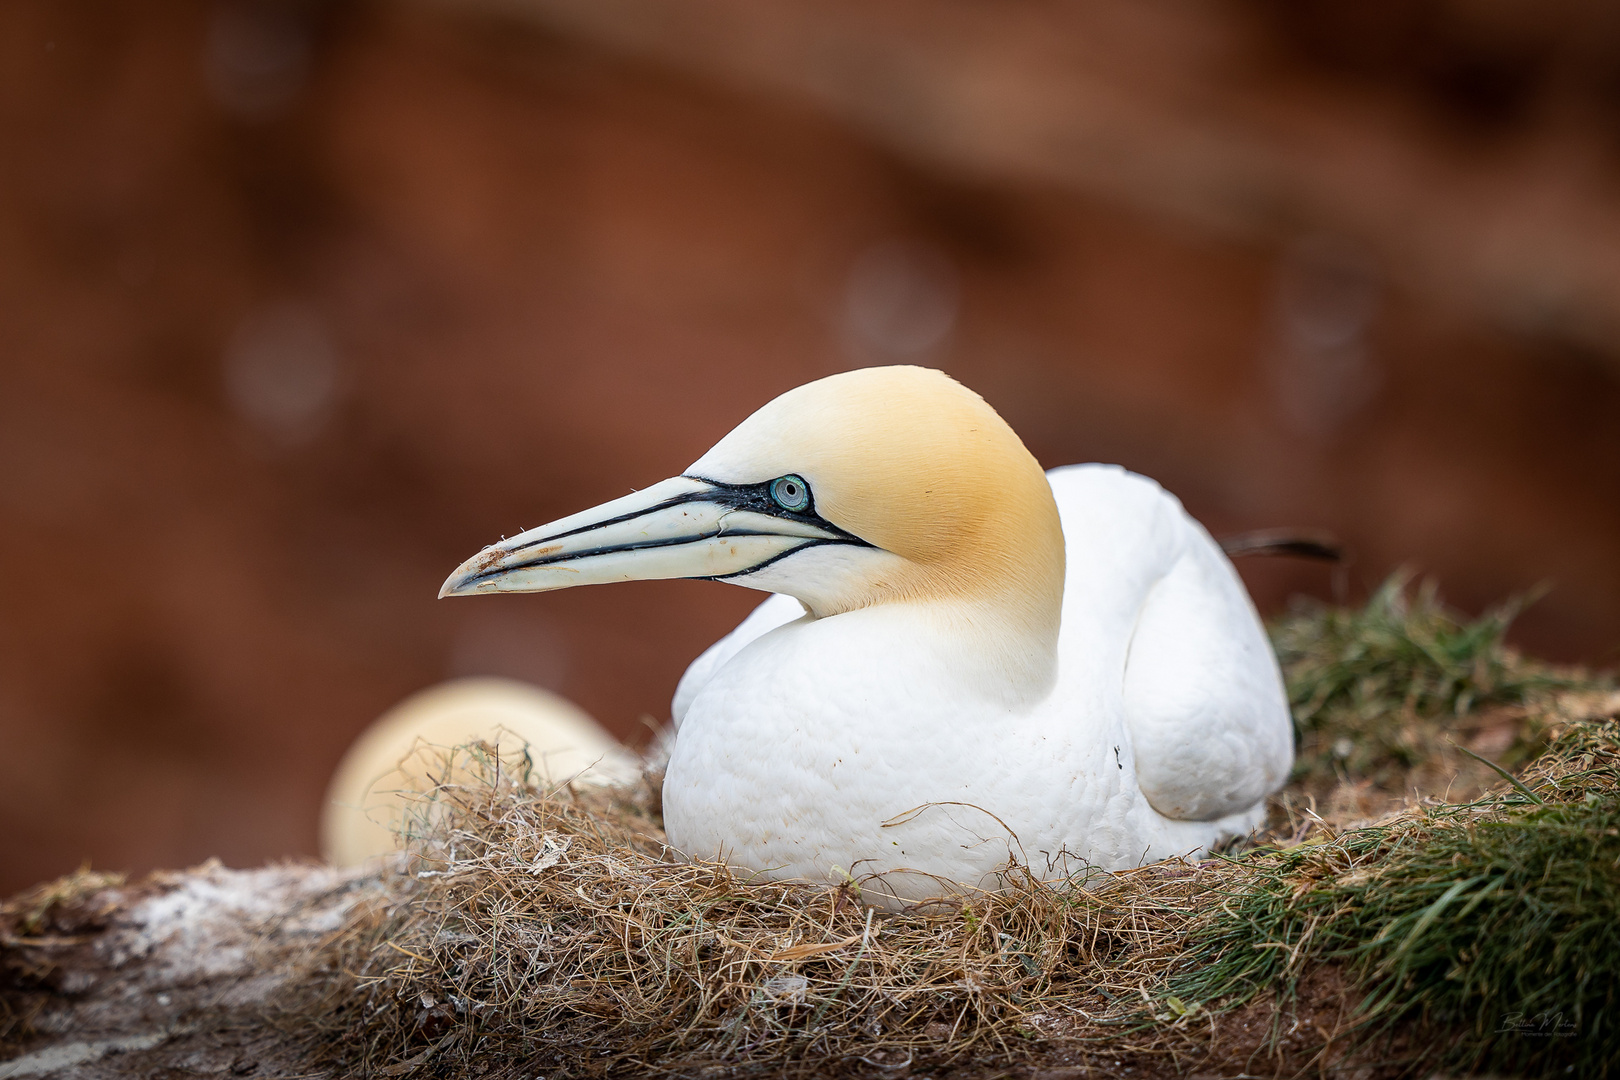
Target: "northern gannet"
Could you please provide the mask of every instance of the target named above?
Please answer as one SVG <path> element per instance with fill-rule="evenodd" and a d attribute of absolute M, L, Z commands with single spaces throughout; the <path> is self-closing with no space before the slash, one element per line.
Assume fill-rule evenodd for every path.
<path fill-rule="evenodd" d="M 680 682 L 672 709 L 678 726 L 662 794 L 668 842 L 689 857 L 716 858 L 774 879 L 859 880 L 867 900 L 891 907 L 947 893 L 998 887 L 1013 862 L 1046 880 L 1199 853 L 1262 822 L 1265 797 L 1286 782 L 1293 756 L 1292 724 L 1277 663 L 1245 587 L 1211 536 L 1153 481 L 1110 465 L 1077 465 L 1044 472 L 1014 432 L 982 398 L 942 373 L 913 366 L 846 371 L 793 389 L 760 408 L 677 477 L 489 546 L 452 572 L 439 595 L 538 591 L 633 579 L 712 578 L 778 594 L 696 661 Z"/>
<path fill-rule="evenodd" d="M 438 782 L 457 782 L 462 778 L 445 773 L 447 751 L 481 740 L 514 754 L 527 748 L 532 772 L 547 785 L 585 780 L 622 783 L 640 775 L 636 760 L 587 713 L 560 696 L 516 680 L 488 677 L 454 679 L 414 694 L 376 719 L 349 748 L 330 781 L 320 821 L 320 845 L 324 861 L 337 866 L 354 866 L 395 851 L 409 830 L 410 802 L 430 793 Z"/>

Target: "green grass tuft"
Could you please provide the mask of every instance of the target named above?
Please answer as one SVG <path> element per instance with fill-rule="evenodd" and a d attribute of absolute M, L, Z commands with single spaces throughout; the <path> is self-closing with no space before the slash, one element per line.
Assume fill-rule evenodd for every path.
<path fill-rule="evenodd" d="M 1271 989 L 1287 1000 L 1305 970 L 1322 963 L 1341 964 L 1363 998 L 1361 1013 L 1365 1037 L 1408 1027 L 1403 1057 L 1435 1067 L 1544 1075 L 1608 1076 L 1620 1071 L 1620 798 L 1620 721 L 1575 724 L 1549 754 L 1566 768 L 1542 768 L 1532 799 L 1512 790 L 1488 802 L 1433 808 L 1423 816 L 1352 831 L 1326 842 L 1255 853 L 1244 861 L 1253 876 L 1225 895 L 1171 989 L 1180 998 L 1227 1009 Z M 1423 1032 L 1447 1033 L 1424 1046 Z"/>
<path fill-rule="evenodd" d="M 1527 705 L 1551 691 L 1575 685 L 1574 680 L 1543 664 L 1525 659 L 1504 643 L 1506 631 L 1528 600 L 1511 599 L 1470 622 L 1444 605 L 1432 580 L 1413 587 L 1411 573 L 1397 570 L 1360 609 L 1332 607 L 1305 601 L 1271 627 L 1272 639 L 1283 668 L 1299 741 L 1295 779 L 1368 779 L 1390 786 L 1413 766 L 1436 759 L 1458 717 L 1490 707 Z M 1522 761 L 1532 746 L 1527 738 L 1508 759 Z"/>

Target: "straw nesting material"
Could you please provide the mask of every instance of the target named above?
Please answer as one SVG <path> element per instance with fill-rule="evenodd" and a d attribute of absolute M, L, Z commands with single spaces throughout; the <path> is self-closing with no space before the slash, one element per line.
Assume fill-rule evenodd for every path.
<path fill-rule="evenodd" d="M 753 881 L 719 864 L 670 862 L 649 809 L 649 792 L 539 791 L 487 746 L 453 751 L 464 776 L 473 757 L 485 763 L 487 783 L 443 786 L 419 806 L 418 837 L 388 902 L 374 905 L 328 946 L 323 1033 L 343 1032 L 347 1067 L 368 1070 L 499 1059 L 551 1074 L 601 1075 L 627 1069 L 686 1074 L 708 1069 L 811 1072 L 1050 1059 L 1055 1039 L 1084 1061 L 1089 1043 L 1099 1053 L 1164 1053 L 1178 1031 L 1208 1022 L 1182 1001 L 1164 998 L 1164 979 L 1182 953 L 1185 929 L 1202 914 L 1198 901 L 1231 871 L 1226 863 L 1171 864 L 1052 885 L 1015 870 L 1001 893 L 943 900 L 889 917 L 861 904 L 856 882 L 830 886 Z"/>

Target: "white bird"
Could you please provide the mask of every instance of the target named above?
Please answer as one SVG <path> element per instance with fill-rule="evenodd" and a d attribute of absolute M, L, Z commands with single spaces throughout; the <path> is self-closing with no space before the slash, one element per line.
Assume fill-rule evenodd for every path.
<path fill-rule="evenodd" d="M 416 693 L 378 718 L 350 747 L 333 775 L 321 816 L 320 839 L 323 859 L 336 866 L 355 866 L 395 851 L 414 825 L 413 818 L 431 815 L 431 793 L 439 783 L 467 783 L 471 779 L 458 757 L 456 751 L 478 741 L 493 745 L 510 767 L 527 752 L 523 766 L 547 784 L 633 780 L 639 771 L 633 757 L 586 712 L 556 694 L 513 680 L 489 677 L 455 679 Z"/>
<path fill-rule="evenodd" d="M 868 901 L 891 907 L 947 893 L 1000 887 L 1014 863 L 1046 880 L 1200 853 L 1261 823 L 1265 797 L 1286 781 L 1294 753 L 1291 720 L 1277 663 L 1243 584 L 1209 534 L 1154 482 L 1114 466 L 1080 465 L 1044 472 L 1010 427 L 977 395 L 938 371 L 897 366 L 844 372 L 791 390 L 759 409 L 678 477 L 489 546 L 450 575 L 439 595 L 542 590 L 633 579 L 712 578 L 778 594 L 690 666 L 672 706 L 678 728 L 662 792 L 668 841 L 691 858 L 715 858 L 773 879 L 858 880 Z"/>

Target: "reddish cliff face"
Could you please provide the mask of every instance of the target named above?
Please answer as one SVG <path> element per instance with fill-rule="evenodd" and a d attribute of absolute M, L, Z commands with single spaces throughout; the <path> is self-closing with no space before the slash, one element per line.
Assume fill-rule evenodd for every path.
<path fill-rule="evenodd" d="M 0 738 L 0 893 L 90 861 L 133 871 L 219 856 L 235 866 L 312 850 L 319 795 L 340 752 L 367 722 L 405 694 L 456 672 L 517 675 L 562 691 L 629 738 L 663 717 L 678 672 L 757 599 L 739 588 L 682 581 L 438 603 L 443 575 L 484 543 L 677 472 L 758 404 L 794 384 L 860 362 L 941 365 L 996 404 L 1044 463 L 1114 460 L 1158 477 L 1217 533 L 1274 525 L 1326 526 L 1351 542 L 1355 591 L 1404 562 L 1434 573 L 1463 607 L 1551 580 L 1556 589 L 1523 620 L 1522 641 L 1551 656 L 1606 661 L 1620 637 L 1620 338 L 1605 355 L 1606 324 L 1499 319 L 1465 287 L 1447 294 L 1440 240 L 1416 276 L 1380 240 L 1403 229 L 1371 215 L 1367 232 L 1280 211 L 1265 230 L 1238 228 L 972 157 L 916 155 L 811 99 L 683 62 L 627 58 L 606 43 L 399 5 L 298 8 L 165 3 L 122 9 L 15 0 L 0 11 Z M 1266 51 L 1237 77 L 1249 98 L 1287 97 L 1274 124 L 1313 131 L 1300 86 L 1327 104 L 1391 98 L 1366 124 L 1412 124 L 1423 89 L 1312 73 L 1346 66 L 1300 47 L 1285 63 Z M 1535 119 L 1453 120 L 1483 180 L 1521 164 Z M 1244 567 L 1263 608 L 1330 587 L 1320 568 L 1277 563 Z M 1604 119 L 1569 136 L 1607 165 Z M 1446 206 L 1445 195 L 1421 191 L 1402 206 Z M 1323 111 L 1324 147 L 1346 123 Z M 1260 33 L 1235 15 L 1224 32 Z"/>

